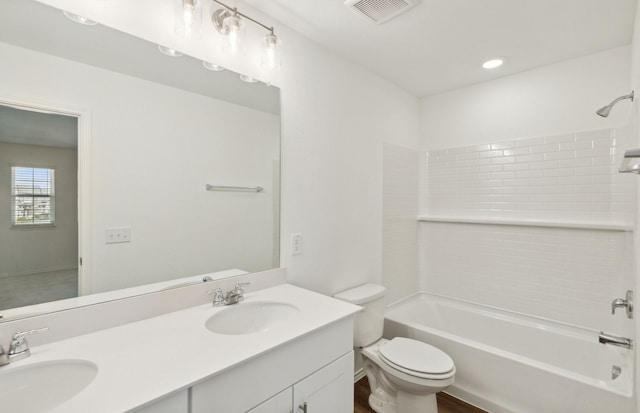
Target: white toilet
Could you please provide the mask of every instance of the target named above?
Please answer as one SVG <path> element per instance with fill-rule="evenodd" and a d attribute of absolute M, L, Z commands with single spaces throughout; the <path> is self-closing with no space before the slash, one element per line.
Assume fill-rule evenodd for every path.
<path fill-rule="evenodd" d="M 455 368 L 453 361 L 447 354 L 435 347 L 413 339 L 398 337 L 388 340 L 382 338 L 384 319 L 384 301 L 385 287 L 374 284 L 366 284 L 338 293 L 333 297 L 364 307 L 362 311 L 355 316 L 354 327 L 354 347 L 362 347 L 363 367 L 368 379 L 371 390 L 369 404 L 377 413 L 437 413 L 436 393 L 443 390 L 454 382 Z"/>

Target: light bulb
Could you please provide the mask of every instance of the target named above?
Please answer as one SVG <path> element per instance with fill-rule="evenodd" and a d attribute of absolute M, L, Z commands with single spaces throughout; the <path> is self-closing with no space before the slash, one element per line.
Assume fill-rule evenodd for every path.
<path fill-rule="evenodd" d="M 266 35 L 265 38 L 262 53 L 261 62 L 261 66 L 268 69 L 275 69 L 281 67 L 281 40 L 271 32 Z"/>
<path fill-rule="evenodd" d="M 224 19 L 223 24 L 224 41 L 223 50 L 232 55 L 242 54 L 242 41 L 244 36 L 245 24 L 243 20 L 237 15 L 230 15 Z"/>
<path fill-rule="evenodd" d="M 175 32 L 180 36 L 187 38 L 200 38 L 202 33 L 201 27 L 202 13 L 201 0 L 174 0 L 175 4 L 175 18 L 174 22 L 175 26 Z"/>

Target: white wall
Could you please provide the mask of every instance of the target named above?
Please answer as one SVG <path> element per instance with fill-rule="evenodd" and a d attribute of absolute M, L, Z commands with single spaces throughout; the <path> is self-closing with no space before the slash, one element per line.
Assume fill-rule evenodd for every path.
<path fill-rule="evenodd" d="M 279 158 L 279 117 L 232 104 L 1 43 L 0 52 L 4 57 L 0 75 L 0 96 L 19 96 L 28 101 L 61 103 L 73 108 L 88 108 L 91 113 L 91 164 L 92 292 L 98 292 L 231 268 L 259 271 L 273 267 L 274 176 L 274 160 Z M 205 192 L 205 184 L 263 186 L 264 193 Z M 111 227 L 131 227 L 131 243 L 105 244 L 105 230 Z"/>
<path fill-rule="evenodd" d="M 77 151 L 73 149 L 56 148 L 0 142 L 0 246 L 0 276 L 5 276 L 52 271 L 77 267 L 78 250 L 77 201 Z M 55 169 L 55 227 L 11 229 L 11 169 L 12 165 L 51 167 Z"/>
<path fill-rule="evenodd" d="M 594 112 L 617 97 L 629 93 L 630 59 L 630 48 L 625 46 L 596 54 L 566 61 L 491 81 L 424 98 L 421 102 L 422 130 L 425 149 L 435 149 L 494 142 L 512 139 L 568 133 L 618 126 L 627 122 L 630 106 L 624 103 L 616 107 L 606 119 L 596 116 Z"/>
<path fill-rule="evenodd" d="M 397 145 L 385 144 L 383 148 L 383 219 L 382 223 L 383 245 L 383 284 L 387 287 L 386 302 L 391 303 L 406 297 L 419 290 L 418 255 L 418 235 L 419 223 L 415 220 L 418 214 L 420 181 L 418 172 L 422 153 L 418 150 L 406 148 Z"/>
<path fill-rule="evenodd" d="M 327 294 L 332 294 L 361 283 L 382 281 L 382 156 L 382 142 L 388 142 L 415 148 L 419 145 L 418 104 L 415 98 L 384 81 L 348 63 L 336 58 L 305 39 L 296 37 L 287 43 L 287 58 L 291 65 L 287 67 L 282 87 L 283 147 L 283 208 L 282 243 L 283 265 L 287 266 L 290 282 Z M 291 257 L 288 235 L 293 232 L 304 233 L 304 255 Z"/>
<path fill-rule="evenodd" d="M 381 282 L 382 232 L 382 142 L 390 142 L 410 148 L 418 148 L 420 140 L 418 100 L 395 86 L 340 58 L 270 18 L 238 1 L 238 7 L 245 13 L 274 25 L 284 44 L 282 69 L 274 74 L 262 74 L 256 63 L 254 50 L 248 50 L 246 58 L 234 59 L 223 56 L 218 49 L 220 38 L 211 25 L 204 24 L 204 40 L 192 42 L 177 38 L 173 33 L 172 5 L 149 0 L 127 2 L 125 13 L 118 2 L 80 2 L 72 0 L 41 0 L 41 2 L 72 11 L 141 37 L 174 47 L 202 60 L 215 61 L 230 69 L 267 80 L 281 88 L 282 116 L 282 213 L 281 264 L 288 267 L 288 275 L 291 282 L 326 294 L 331 294 L 366 281 Z M 303 233 L 304 254 L 294 257 L 290 256 L 290 233 Z"/>

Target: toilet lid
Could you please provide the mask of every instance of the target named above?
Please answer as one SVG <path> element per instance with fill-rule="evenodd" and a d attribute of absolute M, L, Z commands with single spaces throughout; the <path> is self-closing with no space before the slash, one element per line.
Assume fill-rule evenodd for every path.
<path fill-rule="evenodd" d="M 403 370 L 407 370 L 411 372 L 431 374 L 443 374 L 451 372 L 454 368 L 453 360 L 445 353 L 439 349 L 430 345 L 416 340 L 400 337 L 396 337 L 379 348 L 379 353 L 384 361 Z"/>

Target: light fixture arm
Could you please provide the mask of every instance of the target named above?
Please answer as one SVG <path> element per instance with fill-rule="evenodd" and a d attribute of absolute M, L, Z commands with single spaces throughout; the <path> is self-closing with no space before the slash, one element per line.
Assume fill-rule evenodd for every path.
<path fill-rule="evenodd" d="M 236 16 L 240 16 L 248 20 L 270 32 L 272 34 L 274 34 L 274 28 L 266 25 L 238 11 L 236 7 L 231 7 L 217 0 L 210 0 L 225 8 L 223 9 L 215 11 L 212 17 L 214 24 L 219 31 L 221 31 L 221 23 L 223 19 L 232 13 Z"/>

